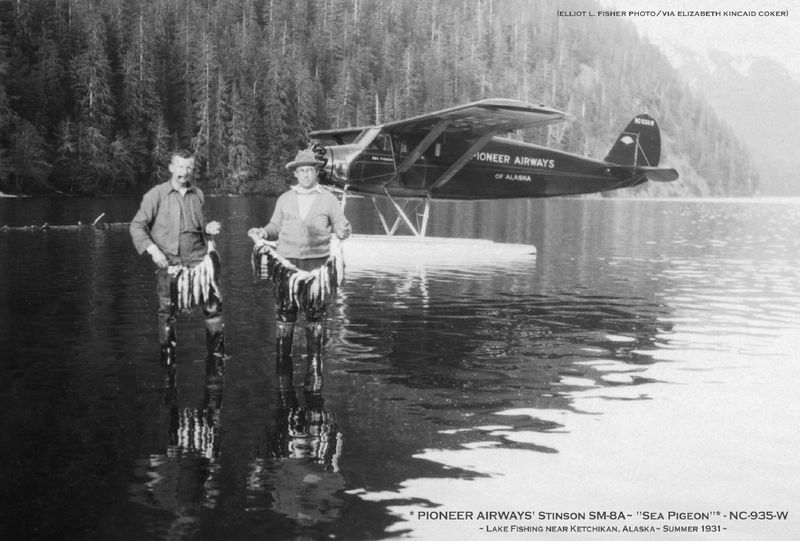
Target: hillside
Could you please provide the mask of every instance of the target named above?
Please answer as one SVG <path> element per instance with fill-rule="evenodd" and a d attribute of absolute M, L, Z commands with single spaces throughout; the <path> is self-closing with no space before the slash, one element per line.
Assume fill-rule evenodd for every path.
<path fill-rule="evenodd" d="M 0 47 L 0 187 L 7 192 L 59 191 L 88 194 L 138 192 L 161 177 L 169 148 L 188 146 L 198 157 L 202 185 L 208 190 L 227 193 L 274 193 L 284 188 L 282 167 L 311 129 L 385 122 L 487 97 L 506 97 L 550 105 L 573 114 L 576 120 L 567 126 L 518 134 L 526 140 L 596 157 L 604 156 L 619 131 L 636 114 L 647 111 L 659 121 L 663 134 L 662 165 L 679 168 L 682 180 L 668 185 L 651 183 L 616 195 L 748 195 L 758 191 L 758 176 L 746 149 L 710 107 L 683 82 L 660 51 L 640 38 L 627 20 L 559 17 L 557 0 L 442 0 L 434 2 L 359 0 L 258 1 L 254 0 L 95 0 L 0 2 L 3 42 Z M 598 9 L 596 2 L 585 0 L 575 8 Z"/>
<path fill-rule="evenodd" d="M 736 57 L 716 50 L 707 55 L 701 55 L 686 48 L 674 45 L 667 50 L 669 60 L 691 87 L 704 96 L 721 118 L 725 119 L 735 133 L 751 150 L 761 177 L 761 192 L 770 195 L 798 194 L 794 183 L 796 160 L 797 135 L 800 131 L 800 83 L 782 66 L 773 60 L 763 57 Z"/>

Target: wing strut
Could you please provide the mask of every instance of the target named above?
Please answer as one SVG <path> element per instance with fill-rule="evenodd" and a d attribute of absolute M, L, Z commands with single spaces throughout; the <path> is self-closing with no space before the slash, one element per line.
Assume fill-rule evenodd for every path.
<path fill-rule="evenodd" d="M 401 206 L 384 186 L 384 193 L 394 207 L 398 215 L 391 227 L 389 225 L 375 198 L 371 198 L 387 236 L 393 236 L 402 221 L 403 221 L 417 238 L 425 238 L 430 214 L 431 191 L 442 186 L 451 180 L 453 176 L 465 166 L 476 152 L 485 146 L 487 142 L 499 132 L 494 130 L 483 134 L 458 158 L 444 174 L 435 181 L 428 191 L 428 194 L 424 201 L 424 207 L 421 216 L 421 223 L 414 224 L 405 210 L 408 201 Z M 441 133 L 446 129 L 448 121 L 440 121 L 414 149 L 400 165 L 397 169 L 398 173 L 408 169 Z"/>
<path fill-rule="evenodd" d="M 450 123 L 448 120 L 440 120 L 429 132 L 404 159 L 397 168 L 397 173 L 404 173 L 417 161 L 422 154 L 433 142 L 440 135 L 444 132 Z"/>
<path fill-rule="evenodd" d="M 424 201 L 424 208 L 421 216 L 422 220 L 421 224 L 414 224 L 411 220 L 406 211 L 407 201 L 401 206 L 385 189 L 385 194 L 394 207 L 398 215 L 391 227 L 389 226 L 385 216 L 379 207 L 375 197 L 372 197 L 373 205 L 388 237 L 394 235 L 401 222 L 405 223 L 414 235 L 419 238 L 425 238 L 430 211 L 430 195 Z M 414 210 L 420 207 L 416 206 Z M 420 214 L 417 214 L 418 219 Z"/>
<path fill-rule="evenodd" d="M 490 131 L 483 134 L 462 154 L 440 178 L 436 180 L 434 184 L 430 188 L 429 192 L 442 186 L 451 180 L 454 175 L 460 171 L 478 150 L 485 146 L 487 142 L 499 132 Z"/>
<path fill-rule="evenodd" d="M 397 204 L 392 200 L 398 210 L 399 214 L 390 229 L 383 213 L 379 207 L 376 198 L 374 195 L 371 199 L 380 220 L 387 235 L 388 236 L 392 236 L 396 231 L 402 220 L 401 215 L 404 211 L 405 206 L 404 204 L 403 209 L 399 209 Z M 416 232 L 410 224 L 409 227 L 412 227 L 412 231 Z M 408 219 L 406 217 L 406 223 L 408 223 Z"/>

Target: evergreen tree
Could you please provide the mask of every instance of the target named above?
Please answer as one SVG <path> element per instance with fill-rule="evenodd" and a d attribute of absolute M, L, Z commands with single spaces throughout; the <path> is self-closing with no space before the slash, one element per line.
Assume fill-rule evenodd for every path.
<path fill-rule="evenodd" d="M 32 186 L 36 188 L 43 186 L 51 188 L 47 180 L 52 167 L 50 163 L 45 141 L 31 122 L 21 118 L 17 118 L 15 124 L 12 138 L 13 142 L 11 150 L 12 179 L 15 191 L 23 193 L 30 190 Z"/>
<path fill-rule="evenodd" d="M 111 69 L 104 45 L 105 41 L 104 28 L 99 16 L 85 13 L 84 42 L 82 50 L 71 62 L 71 72 L 73 76 L 73 90 L 77 100 L 75 107 L 76 127 L 73 158 L 74 164 L 73 173 L 76 178 L 70 179 L 71 188 L 82 193 L 90 193 L 100 189 L 100 183 L 106 180 L 110 172 L 110 144 L 115 111 L 115 101 L 111 89 Z"/>
<path fill-rule="evenodd" d="M 32 98 L 37 105 L 33 119 L 36 124 L 49 127 L 52 132 L 68 103 L 67 86 L 67 75 L 59 51 L 59 44 L 52 36 L 51 31 L 43 26 L 38 47 L 34 55 L 34 62 L 31 68 L 31 75 L 28 95 Z"/>
<path fill-rule="evenodd" d="M 134 172 L 133 178 L 122 184 L 148 184 L 155 167 L 154 157 L 149 149 L 154 149 L 162 142 L 157 139 L 165 135 L 157 131 L 164 128 L 161 99 L 158 92 L 157 67 L 154 55 L 154 28 L 151 22 L 146 16 L 141 2 L 137 10 L 130 15 L 130 41 L 125 44 L 125 51 L 121 60 L 121 96 L 122 124 L 127 135 L 123 137 L 118 136 L 115 141 L 116 149 L 111 151 L 116 164 L 129 162 Z M 121 156 L 125 156 L 126 160 L 119 161 Z M 119 148 L 124 143 L 125 149 Z"/>
<path fill-rule="evenodd" d="M 163 176 L 169 151 L 177 145 L 195 150 L 200 178 L 209 188 L 227 192 L 282 191 L 286 176 L 283 167 L 313 129 L 386 122 L 487 97 L 507 97 L 555 106 L 576 116 L 573 123 L 522 132 L 524 140 L 600 157 L 633 114 L 647 110 L 671 136 L 664 139 L 664 155 L 686 160 L 715 194 L 750 193 L 759 181 L 745 149 L 705 104 L 678 81 L 665 58 L 626 21 L 612 18 L 565 19 L 557 16 L 558 0 L 439 0 L 435 2 L 356 0 L 32 0 L 10 3 L 2 34 L 8 49 L 0 69 L 0 182 L 9 187 L 12 170 L 25 190 L 41 189 L 43 176 L 68 191 L 90 193 L 139 190 Z M 580 0 L 581 9 L 598 9 L 594 0 Z"/>
<path fill-rule="evenodd" d="M 153 184 L 163 180 L 168 174 L 168 165 L 173 147 L 172 136 L 170 134 L 163 116 L 160 115 L 154 119 L 152 149 L 149 156 L 149 161 L 152 165 L 148 184 Z"/>
<path fill-rule="evenodd" d="M 214 171 L 216 156 L 211 152 L 212 142 L 211 136 L 212 130 L 211 120 L 215 112 L 214 110 L 218 77 L 217 71 L 219 67 L 217 63 L 216 48 L 208 29 L 204 29 L 197 34 L 196 55 L 192 58 L 189 76 L 191 88 L 191 100 L 194 123 L 194 128 L 191 140 L 191 148 L 201 170 Z"/>
<path fill-rule="evenodd" d="M 11 170 L 10 156 L 8 154 L 11 138 L 12 112 L 9 106 L 5 85 L 8 72 L 8 64 L 6 58 L 7 49 L 0 35 L 0 189 L 6 186 Z"/>
<path fill-rule="evenodd" d="M 227 165 L 225 173 L 226 191 L 233 193 L 240 193 L 246 190 L 246 186 L 249 180 L 254 174 L 255 157 L 253 151 L 251 130 L 249 124 L 246 107 L 238 86 L 234 85 L 231 92 L 232 113 L 227 128 L 228 136 L 227 147 L 228 151 L 227 160 Z"/>
<path fill-rule="evenodd" d="M 296 110 L 295 124 L 297 127 L 297 139 L 301 141 L 308 139 L 308 134 L 315 126 L 316 115 L 315 104 L 315 94 L 316 88 L 312 77 L 307 67 L 302 61 L 298 60 L 299 66 L 294 75 L 295 101 L 295 112 Z"/>

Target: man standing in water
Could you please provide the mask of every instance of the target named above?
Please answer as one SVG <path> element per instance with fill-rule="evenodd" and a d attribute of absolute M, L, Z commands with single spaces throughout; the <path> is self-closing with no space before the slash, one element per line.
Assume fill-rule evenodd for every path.
<path fill-rule="evenodd" d="M 351 228 L 336 197 L 318 185 L 318 169 L 322 164 L 311 149 L 298 152 L 295 159 L 287 164 L 286 168 L 294 174 L 297 184 L 278 198 L 271 221 L 264 227 L 250 229 L 247 234 L 255 240 L 262 239 L 277 240 L 277 253 L 298 269 L 304 271 L 313 271 L 328 263 L 332 234 L 343 240 L 350 236 Z M 293 371 L 291 354 L 294 330 L 298 314 L 298 303 L 290 296 L 289 289 L 275 287 L 276 323 L 276 370 L 282 385 L 291 384 Z M 326 304 L 322 302 L 306 308 L 307 369 L 305 383 L 307 388 L 317 390 L 321 389 L 323 368 L 322 349 Z"/>
<path fill-rule="evenodd" d="M 176 344 L 175 323 L 177 308 L 173 304 L 172 290 L 174 277 L 169 271 L 170 267 L 192 269 L 209 257 L 210 252 L 208 235 L 217 235 L 220 231 L 220 222 L 213 221 L 206 223 L 203 212 L 204 194 L 199 188 L 192 184 L 195 161 L 193 156 L 188 150 L 179 150 L 172 153 L 169 169 L 171 176 L 169 180 L 152 188 L 144 195 L 139 209 L 131 222 L 130 231 L 134 246 L 140 255 L 147 252 L 157 267 L 157 284 L 159 331 L 162 363 L 166 366 L 174 365 Z M 220 297 L 212 289 L 203 302 L 203 312 L 205 317 L 208 354 L 221 360 L 224 354 L 222 306 Z"/>

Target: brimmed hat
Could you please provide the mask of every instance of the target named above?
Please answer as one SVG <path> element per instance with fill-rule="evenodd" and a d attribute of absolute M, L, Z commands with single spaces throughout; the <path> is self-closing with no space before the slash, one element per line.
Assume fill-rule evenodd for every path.
<path fill-rule="evenodd" d="M 287 170 L 292 171 L 299 167 L 306 166 L 320 166 L 324 164 L 317 159 L 313 151 L 308 149 L 306 150 L 302 150 L 298 152 L 294 160 L 289 162 L 285 166 Z"/>

